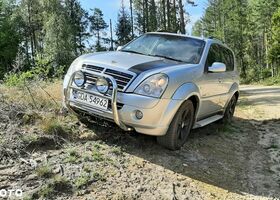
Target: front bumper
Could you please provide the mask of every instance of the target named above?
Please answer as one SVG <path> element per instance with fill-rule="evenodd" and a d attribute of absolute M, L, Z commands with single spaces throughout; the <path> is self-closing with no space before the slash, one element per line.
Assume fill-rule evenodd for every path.
<path fill-rule="evenodd" d="M 66 107 L 73 112 L 76 113 L 74 110 L 80 110 L 94 116 L 101 117 L 109 120 L 113 120 L 119 127 L 126 131 L 130 131 L 134 129 L 138 132 L 149 135 L 153 135 L 158 136 L 165 135 L 174 116 L 180 106 L 182 102 L 180 100 L 166 99 L 159 99 L 130 93 L 126 93 L 118 92 L 117 84 L 113 77 L 104 74 L 94 73 L 94 75 L 102 77 L 107 78 L 111 81 L 112 87 L 112 95 L 104 95 L 96 91 L 90 91 L 78 88 L 73 84 L 73 75 L 71 76 L 66 88 L 64 88 L 64 102 Z M 72 89 L 78 90 L 98 96 L 109 99 L 111 103 L 111 109 L 106 111 L 102 110 L 70 100 L 70 93 Z M 140 110 L 143 114 L 143 119 L 137 119 L 135 115 L 137 110 Z M 118 108 L 118 103 L 122 104 L 122 108 Z"/>

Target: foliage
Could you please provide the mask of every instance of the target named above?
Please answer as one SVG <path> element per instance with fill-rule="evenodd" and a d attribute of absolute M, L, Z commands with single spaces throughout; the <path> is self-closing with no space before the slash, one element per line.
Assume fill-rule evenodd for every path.
<path fill-rule="evenodd" d="M 132 36 L 131 34 L 132 32 L 132 27 L 130 19 L 128 14 L 125 8 L 123 1 L 122 2 L 122 6 L 119 12 L 118 16 L 118 20 L 116 30 L 117 41 L 118 45 L 123 45 L 127 43 L 131 40 Z"/>
<path fill-rule="evenodd" d="M 106 29 L 108 26 L 106 22 L 105 22 L 103 18 L 103 14 L 101 10 L 97 8 L 94 8 L 93 11 L 93 15 L 89 17 L 90 22 L 91 24 L 90 28 L 91 30 L 97 38 L 96 45 L 96 51 L 99 51 L 104 50 L 101 45 L 101 37 L 102 31 Z"/>
<path fill-rule="evenodd" d="M 6 74 L 4 78 L 4 81 L 5 85 L 10 86 L 22 86 L 27 82 L 30 80 L 33 80 L 35 78 L 34 74 L 30 71 L 26 71 L 28 72 L 23 72 L 19 74 L 15 73 Z"/>
<path fill-rule="evenodd" d="M 205 11 L 204 15 L 201 20 L 196 22 L 193 28 L 193 34 L 197 36 L 203 35 L 207 37 L 212 36 L 226 43 L 230 47 L 232 48 L 236 56 L 236 62 L 240 70 L 240 74 L 244 82 L 256 82 L 272 76 L 279 74 L 279 56 L 277 61 L 277 55 L 279 55 L 279 35 L 277 29 L 279 30 L 279 17 L 277 20 L 277 15 L 275 12 L 280 5 L 280 0 L 274 0 L 271 1 L 261 0 L 252 1 L 248 0 L 239 0 L 235 1 L 225 0 L 208 0 L 208 6 Z M 272 20 L 273 13 L 275 13 L 273 18 Z"/>
<path fill-rule="evenodd" d="M 184 34 L 186 33 L 185 27 L 189 17 L 184 8 L 185 5 L 189 4 L 192 6 L 196 6 L 193 1 L 171 0 L 133 0 L 133 5 L 135 13 L 136 29 L 138 33 L 142 33 L 154 31 L 164 30 L 164 31 L 177 33 L 178 32 Z"/>
<path fill-rule="evenodd" d="M 269 51 L 269 60 L 273 67 L 272 73 L 280 75 L 280 36 L 280 6 L 277 11 L 274 14 L 272 18 L 272 34 L 271 47 Z M 278 83 L 279 85 L 279 82 Z"/>
<path fill-rule="evenodd" d="M 21 38 L 21 31 L 19 27 L 21 22 L 21 20 L 17 14 L 16 12 L 18 8 L 15 3 L 15 1 L 5 0 L 1 0 L 0 3 L 0 50 L 1 48 L 0 55 L 0 79 L 2 79 L 3 78 L 5 73 L 11 70 L 15 61 L 17 55 L 19 51 L 19 49 Z"/>

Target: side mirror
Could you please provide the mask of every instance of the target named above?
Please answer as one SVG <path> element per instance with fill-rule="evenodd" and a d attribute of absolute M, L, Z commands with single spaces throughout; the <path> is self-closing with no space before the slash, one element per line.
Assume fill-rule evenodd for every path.
<path fill-rule="evenodd" d="M 211 72 L 215 73 L 224 72 L 226 71 L 226 65 L 224 63 L 218 62 L 214 62 L 211 67 L 208 68 L 208 71 Z"/>
<path fill-rule="evenodd" d="M 117 51 L 119 51 L 124 47 L 122 46 L 118 46 L 117 49 Z"/>

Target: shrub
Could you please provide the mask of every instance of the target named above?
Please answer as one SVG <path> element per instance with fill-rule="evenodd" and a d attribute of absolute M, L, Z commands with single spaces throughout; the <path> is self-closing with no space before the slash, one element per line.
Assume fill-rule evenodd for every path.
<path fill-rule="evenodd" d="M 26 83 L 25 82 L 31 81 L 29 80 L 34 80 L 36 76 L 34 75 L 32 71 L 26 71 L 28 72 L 24 72 L 20 74 L 14 73 L 10 73 L 5 75 L 4 80 L 5 85 L 10 86 L 22 86 Z"/>
<path fill-rule="evenodd" d="M 61 66 L 56 64 L 49 58 L 41 58 L 37 56 L 35 60 L 36 65 L 27 71 L 21 72 L 11 72 L 6 74 L 5 73 L 4 80 L 5 85 L 10 86 L 20 86 L 24 85 L 25 82 L 28 82 L 34 80 L 45 80 L 57 78 L 62 78 L 65 70 L 67 66 Z"/>

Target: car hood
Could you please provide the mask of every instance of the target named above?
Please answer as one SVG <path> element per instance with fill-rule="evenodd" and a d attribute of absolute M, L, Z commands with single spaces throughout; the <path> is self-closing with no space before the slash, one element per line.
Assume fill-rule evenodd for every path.
<path fill-rule="evenodd" d="M 85 63 L 93 64 L 99 66 L 106 67 L 119 68 L 124 70 L 128 70 L 134 72 L 138 74 L 144 71 L 162 68 L 178 65 L 183 63 L 162 58 L 143 55 L 132 53 L 117 51 L 115 52 L 103 52 L 99 53 L 89 54 L 82 56 L 82 61 Z"/>

